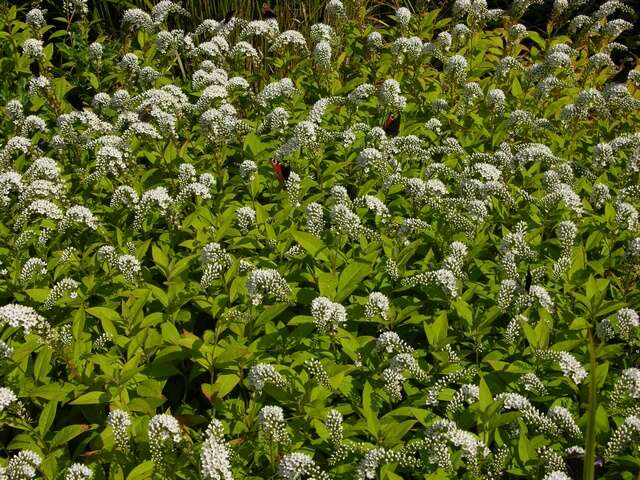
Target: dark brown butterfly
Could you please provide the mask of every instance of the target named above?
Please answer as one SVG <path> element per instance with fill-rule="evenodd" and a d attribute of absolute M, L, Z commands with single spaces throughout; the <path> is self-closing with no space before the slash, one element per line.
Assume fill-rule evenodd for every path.
<path fill-rule="evenodd" d="M 226 25 L 234 16 L 234 11 L 230 9 L 225 16 L 223 20 L 223 21 Z"/>
<path fill-rule="evenodd" d="M 40 65 L 38 61 L 36 60 L 32 62 L 31 63 L 29 67 L 32 74 L 37 77 L 38 76 L 40 76 Z"/>
<path fill-rule="evenodd" d="M 79 85 L 72 88 L 64 95 L 64 99 L 76 110 L 83 110 L 84 106 L 91 105 L 93 97 L 97 92 L 92 86 L 88 85 Z"/>
<path fill-rule="evenodd" d="M 262 6 L 262 12 L 264 17 L 267 18 L 276 18 L 276 16 L 275 12 L 268 2 L 264 2 Z"/>
<path fill-rule="evenodd" d="M 149 123 L 150 122 L 155 118 L 151 115 L 152 106 L 148 106 L 137 113 L 140 120 L 140 121 Z"/>
<path fill-rule="evenodd" d="M 64 99 L 76 110 L 83 110 L 84 103 L 83 98 L 83 87 L 77 86 L 72 88 L 64 95 Z"/>
<path fill-rule="evenodd" d="M 568 457 L 564 460 L 567 466 L 571 480 L 582 480 L 583 476 L 584 464 L 584 456 L 579 454 L 575 454 Z M 596 457 L 594 464 L 594 469 L 596 474 L 595 478 L 600 478 L 605 472 L 604 464 L 604 460 L 600 457 Z"/>
<path fill-rule="evenodd" d="M 400 127 L 400 115 L 396 116 L 395 117 L 393 113 L 389 113 L 386 118 L 383 128 L 385 132 L 388 136 L 395 137 L 398 135 Z"/>
<path fill-rule="evenodd" d="M 623 83 L 627 81 L 629 72 L 634 69 L 636 65 L 632 57 L 626 57 L 621 59 L 616 63 L 620 69 L 609 81 L 613 83 Z"/>
<path fill-rule="evenodd" d="M 272 160 L 271 164 L 275 174 L 279 181 L 283 183 L 288 179 L 291 171 L 290 167 L 282 164 L 276 160 Z"/>
<path fill-rule="evenodd" d="M 525 278 L 525 291 L 530 294 L 530 290 L 532 282 L 532 275 L 530 269 L 528 269 L 527 274 Z"/>

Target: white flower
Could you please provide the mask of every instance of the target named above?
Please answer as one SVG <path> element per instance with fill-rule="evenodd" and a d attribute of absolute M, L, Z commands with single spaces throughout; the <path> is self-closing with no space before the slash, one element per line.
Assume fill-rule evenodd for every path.
<path fill-rule="evenodd" d="M 265 295 L 273 295 L 279 302 L 284 302 L 288 301 L 291 294 L 291 290 L 285 279 L 281 276 L 277 270 L 273 269 L 257 269 L 252 272 L 247 280 L 246 285 L 250 297 L 253 304 L 257 305 L 261 304 Z"/>
<path fill-rule="evenodd" d="M 588 375 L 586 371 L 573 355 L 565 351 L 543 350 L 539 350 L 535 353 L 541 358 L 556 361 L 558 362 L 564 375 L 571 378 L 576 384 L 580 384 Z"/>
<path fill-rule="evenodd" d="M 367 37 L 367 41 L 366 42 L 368 47 L 374 50 L 378 50 L 382 49 L 383 45 L 383 38 L 380 32 L 375 31 L 370 33 Z"/>
<path fill-rule="evenodd" d="M 242 234 L 246 234 L 256 222 L 256 213 L 254 209 L 250 207 L 247 206 L 239 208 L 236 212 L 236 216 L 238 227 Z"/>
<path fill-rule="evenodd" d="M 447 75 L 457 84 L 461 84 L 465 82 L 468 70 L 468 63 L 465 57 L 459 55 L 455 55 L 450 57 L 445 65 L 444 70 Z"/>
<path fill-rule="evenodd" d="M 283 456 L 278 465 L 278 473 L 283 480 L 301 480 L 307 478 L 317 480 L 330 480 L 328 474 L 320 469 L 313 460 L 313 459 L 306 454 L 295 452 Z"/>
<path fill-rule="evenodd" d="M 605 458 L 609 459 L 615 455 L 622 453 L 629 445 L 637 445 L 637 443 L 640 439 L 640 417 L 636 415 L 632 415 L 625 418 L 623 422 L 620 426 L 611 436 L 606 446 L 604 454 Z"/>
<path fill-rule="evenodd" d="M 368 319 L 372 319 L 376 315 L 378 315 L 385 320 L 387 319 L 387 313 L 389 309 L 389 301 L 387 297 L 380 292 L 373 292 L 369 295 L 367 303 L 365 306 L 365 315 Z"/>
<path fill-rule="evenodd" d="M 92 470 L 84 465 L 77 463 L 73 463 L 68 469 L 65 476 L 65 480 L 88 480 L 92 478 L 93 474 Z"/>
<path fill-rule="evenodd" d="M 175 417 L 167 414 L 159 414 L 151 418 L 148 427 L 149 445 L 153 462 L 157 465 L 162 465 L 165 461 L 167 457 L 174 449 L 174 445 L 180 443 L 182 439 L 182 435 L 180 425 Z"/>
<path fill-rule="evenodd" d="M 4 411 L 8 407 L 13 403 L 17 401 L 17 397 L 14 392 L 10 389 L 5 387 L 0 387 L 0 412 Z"/>
<path fill-rule="evenodd" d="M 378 98 L 381 105 L 389 110 L 403 110 L 406 105 L 406 98 L 400 94 L 401 92 L 399 83 L 393 79 L 388 79 L 383 82 L 378 91 Z"/>
<path fill-rule="evenodd" d="M 258 423 L 269 440 L 273 442 L 283 444 L 289 442 L 289 436 L 287 432 L 282 408 L 268 405 L 261 409 L 258 415 Z"/>
<path fill-rule="evenodd" d="M 345 326 L 347 320 L 345 307 L 340 304 L 332 302 L 329 298 L 321 296 L 316 298 L 312 301 L 311 308 L 311 312 L 314 319 L 314 322 L 319 331 L 323 333 L 335 333 L 337 328 Z"/>
<path fill-rule="evenodd" d="M 315 45 L 320 42 L 325 41 L 330 42 L 333 38 L 334 34 L 333 29 L 331 26 L 321 23 L 318 23 L 311 26 L 310 31 L 310 38 L 313 45 Z"/>
<path fill-rule="evenodd" d="M 59 299 L 63 298 L 66 292 L 69 292 L 69 298 L 73 299 L 77 298 L 77 290 L 80 284 L 76 281 L 68 277 L 66 277 L 59 281 L 51 288 L 43 306 L 43 310 L 49 310 L 54 306 Z"/>
<path fill-rule="evenodd" d="M 5 324 L 5 323 L 12 327 L 19 327 L 23 329 L 25 334 L 29 334 L 31 330 L 36 329 L 46 323 L 45 319 L 41 316 L 31 307 L 17 304 L 10 304 L 0 307 L 0 325 Z"/>
<path fill-rule="evenodd" d="M 306 213 L 306 227 L 309 232 L 314 235 L 318 237 L 320 236 L 325 227 L 323 209 L 321 205 L 315 202 L 311 202 L 313 203 L 308 204 L 305 211 Z"/>
<path fill-rule="evenodd" d="M 377 340 L 375 349 L 379 351 L 385 351 L 388 353 L 409 353 L 413 352 L 413 348 L 410 346 L 399 337 L 397 333 L 389 331 L 380 334 Z"/>
<path fill-rule="evenodd" d="M 543 480 L 571 480 L 571 476 L 570 478 L 565 472 L 561 471 L 557 470 L 559 471 L 554 471 L 549 473 L 543 477 Z"/>
<path fill-rule="evenodd" d="M 621 337 L 626 340 L 629 341 L 633 336 L 640 325 L 640 318 L 638 314 L 634 309 L 624 308 L 617 311 L 616 318 Z"/>
<path fill-rule="evenodd" d="M 28 56 L 37 59 L 41 58 L 43 55 L 43 42 L 42 40 L 30 38 L 24 41 L 23 46 L 23 52 Z"/>
<path fill-rule="evenodd" d="M 231 257 L 219 243 L 213 242 L 206 245 L 203 249 L 201 256 L 201 262 L 203 266 L 203 275 L 201 281 L 202 288 L 208 288 L 214 279 L 219 277 L 231 264 Z"/>
<path fill-rule="evenodd" d="M 294 51 L 297 53 L 303 52 L 305 55 L 308 51 L 307 43 L 303 34 L 296 30 L 288 30 L 283 32 L 274 40 L 269 49 L 271 52 L 279 52 L 288 46 L 292 46 Z"/>
<path fill-rule="evenodd" d="M 58 226 L 61 232 L 65 232 L 71 225 L 80 225 L 85 226 L 92 230 L 96 230 L 98 226 L 97 219 L 89 209 L 83 206 L 75 205 L 68 209 L 65 213 Z"/>
<path fill-rule="evenodd" d="M 10 480 L 23 480 L 34 479 L 36 476 L 36 470 L 41 464 L 42 460 L 38 454 L 30 450 L 20 450 L 17 454 L 10 458 L 5 468 L 0 470 L 1 477 Z"/>
<path fill-rule="evenodd" d="M 314 62 L 319 71 L 325 72 L 331 69 L 331 60 L 332 52 L 331 45 L 326 41 L 321 41 L 314 47 L 313 56 Z"/>
<path fill-rule="evenodd" d="M 287 385 L 285 378 L 279 373 L 275 369 L 272 365 L 261 363 L 251 367 L 247 379 L 250 388 L 260 394 L 266 384 L 271 384 L 284 389 Z"/>
<path fill-rule="evenodd" d="M 91 62 L 96 63 L 100 62 L 102 58 L 103 52 L 103 45 L 98 42 L 94 42 L 89 45 L 89 58 Z"/>
<path fill-rule="evenodd" d="M 216 441 L 214 437 L 208 437 L 203 444 L 200 459 L 202 476 L 206 480 L 233 480 L 233 476 L 231 471 L 230 456 L 230 449 L 223 444 Z"/>
<path fill-rule="evenodd" d="M 131 426 L 131 418 L 127 412 L 119 409 L 117 409 L 110 412 L 108 418 L 107 423 L 112 427 L 113 431 L 116 448 L 121 451 L 126 452 L 129 450 L 129 441 L 127 429 Z"/>
<path fill-rule="evenodd" d="M 32 77 L 29 81 L 28 88 L 28 92 L 30 96 L 36 96 L 42 94 L 47 90 L 50 85 L 50 82 L 48 78 L 43 76 L 39 76 L 37 77 Z"/>
<path fill-rule="evenodd" d="M 396 10 L 396 20 L 401 29 L 407 29 L 409 25 L 411 18 L 411 13 L 406 7 L 401 7 Z"/>
<path fill-rule="evenodd" d="M 32 8 L 26 15 L 26 23 L 35 31 L 39 30 L 46 25 L 46 21 L 44 13 L 41 9 L 37 8 Z"/>

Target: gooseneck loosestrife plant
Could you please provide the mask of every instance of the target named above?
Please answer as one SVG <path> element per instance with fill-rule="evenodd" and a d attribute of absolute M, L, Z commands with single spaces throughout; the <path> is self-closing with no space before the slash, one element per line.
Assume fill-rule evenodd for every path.
<path fill-rule="evenodd" d="M 85 0 L 64 0 L 60 19 L 39 5 L 0 5 L 0 106 L 0 478 L 11 479 L 358 479 L 640 479 L 640 434 L 640 70 L 632 63 L 638 44 L 625 41 L 639 16 L 624 2 L 514 0 L 507 9 L 491 9 L 484 0 L 456 0 L 446 9 L 400 7 L 388 18 L 363 21 L 363 1 L 328 0 L 322 23 L 289 25 L 286 1 L 264 6 L 262 19 L 229 16 L 195 22 L 187 5 L 165 0 L 122 11 L 121 29 L 110 37 L 101 33 Z M 542 32 L 531 27 L 528 17 L 544 18 Z"/>

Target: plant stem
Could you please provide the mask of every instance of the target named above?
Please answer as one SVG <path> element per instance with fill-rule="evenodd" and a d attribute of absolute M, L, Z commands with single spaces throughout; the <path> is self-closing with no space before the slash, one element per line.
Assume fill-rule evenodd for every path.
<path fill-rule="evenodd" d="M 584 460 L 584 471 L 583 480 L 595 480 L 595 471 L 594 467 L 595 457 L 596 440 L 595 436 L 596 432 L 595 429 L 597 401 L 596 369 L 597 365 L 596 362 L 595 341 L 593 335 L 592 329 L 589 329 L 588 338 L 588 346 L 590 362 L 590 376 L 589 391 L 588 414 L 588 420 L 586 440 L 586 450 Z"/>

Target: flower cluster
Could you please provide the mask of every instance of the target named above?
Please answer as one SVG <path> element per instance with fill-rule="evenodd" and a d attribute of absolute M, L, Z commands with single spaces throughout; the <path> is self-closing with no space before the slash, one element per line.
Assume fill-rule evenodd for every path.
<path fill-rule="evenodd" d="M 261 393 L 265 385 L 270 384 L 282 388 L 286 388 L 287 382 L 283 376 L 275 370 L 274 366 L 267 364 L 261 363 L 251 367 L 247 378 L 249 386 L 259 394 Z"/>
<path fill-rule="evenodd" d="M 117 449 L 123 452 L 129 452 L 129 436 L 127 431 L 132 422 L 129 414 L 123 410 L 117 409 L 111 411 L 108 416 L 107 423 L 112 427 L 114 436 L 115 445 Z"/>
<path fill-rule="evenodd" d="M 208 288 L 216 278 L 220 277 L 231 264 L 231 257 L 219 243 L 214 242 L 206 244 L 201 255 L 201 262 L 203 266 L 203 274 L 200 282 L 203 288 Z"/>
<path fill-rule="evenodd" d="M 231 471 L 231 462 L 230 464 L 231 451 L 224 441 L 224 430 L 221 422 L 213 418 L 206 431 L 206 438 L 202 446 L 200 457 L 200 468 L 203 479 L 208 480 L 233 480 L 233 475 Z"/>
<path fill-rule="evenodd" d="M 175 417 L 167 414 L 161 414 L 153 416 L 149 422 L 148 428 L 149 446 L 152 459 L 157 468 L 165 466 L 175 449 L 175 445 L 182 441 L 182 433 L 180 425 Z"/>
<path fill-rule="evenodd" d="M 265 406 L 260 411 L 258 415 L 258 423 L 269 442 L 273 442 L 281 444 L 285 444 L 289 442 L 289 436 L 286 430 L 286 426 L 282 409 L 277 406 Z"/>
<path fill-rule="evenodd" d="M 345 308 L 341 304 L 332 302 L 330 299 L 321 296 L 315 298 L 311 305 L 311 311 L 316 327 L 322 333 L 335 333 L 339 327 L 343 327 L 347 320 L 346 312 Z"/>
<path fill-rule="evenodd" d="M 246 282 L 246 286 L 253 305 L 260 305 L 266 295 L 270 295 L 280 302 L 286 302 L 290 299 L 291 293 L 291 289 L 284 278 L 280 275 L 278 271 L 273 269 L 256 269 L 251 273 Z"/>

